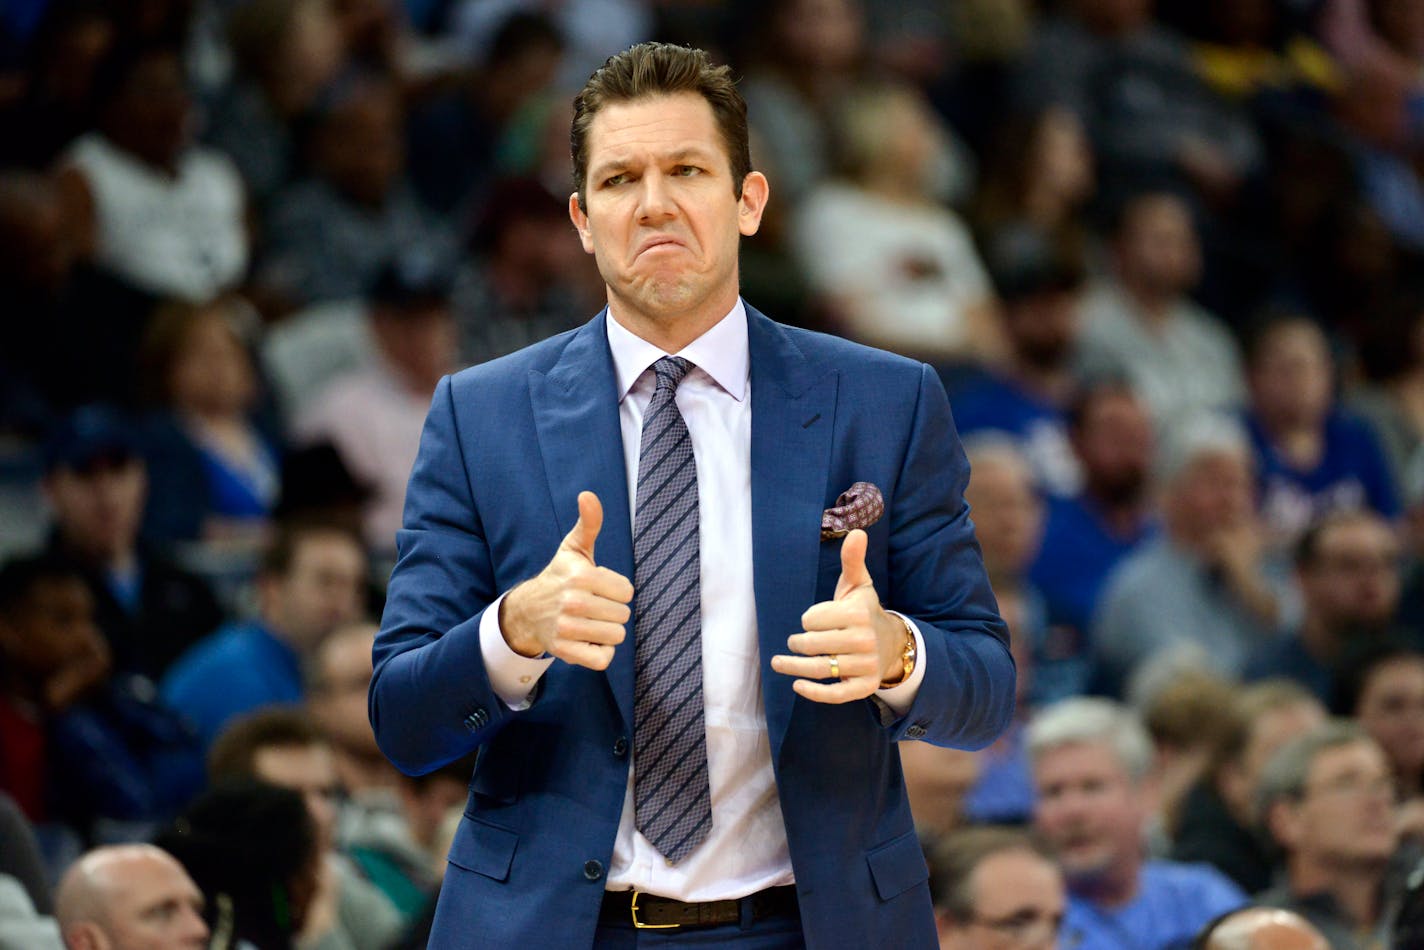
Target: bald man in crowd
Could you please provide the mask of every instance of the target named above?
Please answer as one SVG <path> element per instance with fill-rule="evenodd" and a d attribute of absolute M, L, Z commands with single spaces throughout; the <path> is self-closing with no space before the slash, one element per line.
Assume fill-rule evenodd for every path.
<path fill-rule="evenodd" d="M 199 889 L 176 859 L 153 845 L 139 844 L 97 848 L 83 856 L 63 875 L 56 896 L 56 915 L 67 950 L 164 950 L 206 947 L 209 931 L 203 916 L 204 899 Z"/>
<path fill-rule="evenodd" d="M 1330 950 L 1329 944 L 1318 930 L 1302 917 L 1288 910 L 1256 906 L 1250 906 L 1224 915 L 1206 927 L 1192 946 L 1197 950 Z"/>

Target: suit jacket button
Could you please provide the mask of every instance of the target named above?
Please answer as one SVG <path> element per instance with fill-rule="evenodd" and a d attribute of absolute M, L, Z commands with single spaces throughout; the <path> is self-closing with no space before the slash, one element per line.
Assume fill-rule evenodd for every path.
<path fill-rule="evenodd" d="M 906 737 L 912 739 L 921 739 L 927 734 L 927 730 L 921 725 L 915 724 L 907 728 L 905 732 Z"/>
<path fill-rule="evenodd" d="M 596 881 L 602 878 L 603 872 L 603 865 L 598 860 L 588 860 L 585 864 L 583 870 L 585 878 L 591 881 Z"/>
<path fill-rule="evenodd" d="M 628 742 L 626 736 L 619 736 L 616 740 L 613 746 L 613 754 L 617 757 L 621 758 L 625 756 L 628 750 Z"/>
<path fill-rule="evenodd" d="M 489 718 L 488 714 L 484 708 L 478 708 L 463 720 L 465 725 L 470 731 L 476 731 L 482 728 L 488 724 Z"/>

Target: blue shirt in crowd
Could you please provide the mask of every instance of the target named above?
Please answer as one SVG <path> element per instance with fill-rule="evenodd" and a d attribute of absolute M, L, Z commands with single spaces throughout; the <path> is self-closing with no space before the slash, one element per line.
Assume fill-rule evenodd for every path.
<path fill-rule="evenodd" d="M 193 725 L 205 746 L 210 745 L 231 718 L 266 705 L 300 703 L 304 696 L 300 660 L 296 652 L 259 622 L 254 622 L 228 624 L 187 651 L 169 670 L 161 683 L 161 697 L 166 706 L 182 715 Z"/>
<path fill-rule="evenodd" d="M 951 401 L 955 425 L 962 436 L 986 430 L 1002 431 L 1016 438 L 1033 470 L 1040 488 L 1050 496 L 1069 495 L 1078 489 L 1080 479 L 1079 465 L 1069 442 L 1065 413 L 1057 406 L 1010 380 L 984 372 L 954 386 Z"/>
<path fill-rule="evenodd" d="M 1219 871 L 1207 864 L 1189 864 L 1165 861 L 1147 861 L 1141 869 L 1138 893 L 1128 904 L 1108 910 L 1070 894 L 1063 928 L 1062 945 L 1077 950 L 1158 950 L 1187 945 L 1201 927 L 1220 914 L 1248 903 L 1248 897 Z"/>

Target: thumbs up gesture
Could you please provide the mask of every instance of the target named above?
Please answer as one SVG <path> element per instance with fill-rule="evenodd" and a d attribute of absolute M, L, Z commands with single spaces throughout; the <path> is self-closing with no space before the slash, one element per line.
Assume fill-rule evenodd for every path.
<path fill-rule="evenodd" d="M 605 670 L 613 658 L 614 648 L 624 640 L 633 592 L 632 582 L 619 573 L 597 565 L 594 559 L 595 544 L 604 519 L 601 503 L 593 492 L 585 491 L 578 496 L 579 519 L 565 537 L 548 565 L 536 576 L 511 589 L 500 604 L 499 625 L 505 640 L 513 651 L 532 658 L 547 653 L 566 662 L 596 670 Z"/>
<path fill-rule="evenodd" d="M 774 671 L 799 678 L 791 686 L 800 695 L 815 702 L 842 703 L 871 696 L 882 682 L 903 672 L 902 657 L 907 629 L 882 609 L 865 562 L 867 535 L 858 528 L 846 534 L 841 551 L 842 570 L 832 600 L 814 604 L 801 617 L 804 631 L 788 637 L 788 646 L 794 655 L 776 655 L 770 663 Z"/>

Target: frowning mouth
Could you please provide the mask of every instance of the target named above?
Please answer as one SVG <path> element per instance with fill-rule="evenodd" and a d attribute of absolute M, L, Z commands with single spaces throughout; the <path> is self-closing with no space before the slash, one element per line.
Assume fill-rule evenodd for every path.
<path fill-rule="evenodd" d="M 679 240 L 670 236 L 661 235 L 647 239 L 639 246 L 635 256 L 640 256 L 646 252 L 660 248 L 685 248 L 685 244 Z"/>

